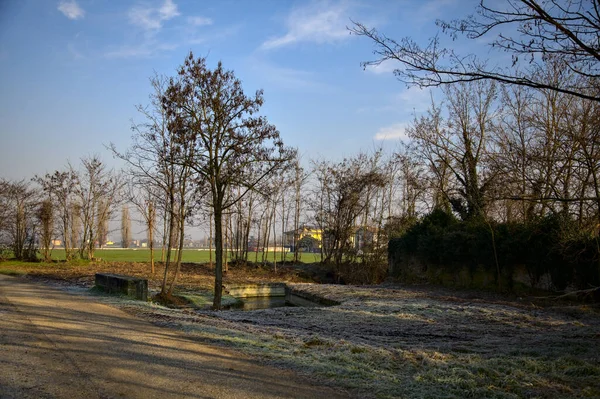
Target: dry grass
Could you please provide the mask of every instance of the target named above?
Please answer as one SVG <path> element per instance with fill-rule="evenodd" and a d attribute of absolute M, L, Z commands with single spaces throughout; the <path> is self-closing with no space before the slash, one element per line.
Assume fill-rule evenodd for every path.
<path fill-rule="evenodd" d="M 155 273 L 152 274 L 148 263 L 136 262 L 95 262 L 83 261 L 68 263 L 61 261 L 49 263 L 41 262 L 37 263 L 10 261 L 0 262 L 0 273 L 9 274 L 27 275 L 31 277 L 90 287 L 94 284 L 94 277 L 97 272 L 122 274 L 144 278 L 148 279 L 149 290 L 158 290 L 163 282 L 164 268 L 160 262 L 156 263 Z M 292 268 L 279 266 L 276 273 L 271 267 L 254 265 L 246 266 L 231 265 L 228 272 L 224 273 L 223 280 L 225 284 L 230 283 L 261 282 L 267 281 L 280 282 L 300 282 L 305 280 L 299 277 L 297 271 Z M 212 290 L 214 286 L 214 268 L 208 264 L 192 263 L 183 263 L 177 282 L 178 287 L 185 290 L 194 289 Z M 171 267 L 168 281 L 171 281 L 173 267 Z"/>
<path fill-rule="evenodd" d="M 281 308 L 244 312 L 171 310 L 157 305 L 104 296 L 97 298 L 161 325 L 178 329 L 202 341 L 235 348 L 262 361 L 293 369 L 303 374 L 349 390 L 357 397 L 456 398 L 558 398 L 600 397 L 600 312 L 596 306 L 564 303 L 535 302 L 477 293 L 464 293 L 433 288 L 371 287 L 295 284 L 294 288 L 342 302 L 339 306 L 316 308 Z M 85 265 L 74 267 L 58 267 L 52 281 L 48 279 L 52 273 L 43 266 L 29 272 L 54 282 L 57 278 L 84 285 L 96 269 L 144 276 L 144 265 L 117 266 Z M 233 269 L 227 277 L 231 281 L 298 281 L 293 271 L 278 276 L 265 269 Z M 208 266 L 184 266 L 181 288 L 211 287 L 212 279 Z"/>

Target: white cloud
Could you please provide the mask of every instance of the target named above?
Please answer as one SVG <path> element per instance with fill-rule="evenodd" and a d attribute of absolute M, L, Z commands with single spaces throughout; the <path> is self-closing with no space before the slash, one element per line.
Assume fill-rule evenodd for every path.
<path fill-rule="evenodd" d="M 58 9 L 61 12 L 68 18 L 74 20 L 80 19 L 84 17 L 85 11 L 79 6 L 75 0 L 63 0 L 59 2 Z"/>
<path fill-rule="evenodd" d="M 177 45 L 164 43 L 156 43 L 151 41 L 137 45 L 127 45 L 114 49 L 112 49 L 104 53 L 104 57 L 111 59 L 130 58 L 148 58 L 153 57 L 162 52 L 171 51 L 177 48 Z"/>
<path fill-rule="evenodd" d="M 400 113 L 409 116 L 427 111 L 431 105 L 431 97 L 438 89 L 422 89 L 414 86 L 393 94 L 383 94 L 375 101 L 370 101 L 364 106 L 357 109 L 359 113 L 393 113 L 397 115 Z"/>
<path fill-rule="evenodd" d="M 277 66 L 259 58 L 250 57 L 248 63 L 256 72 L 260 74 L 265 83 L 269 84 L 281 89 L 291 90 L 308 91 L 312 92 L 317 91 L 321 92 L 331 89 L 326 83 L 320 82 L 316 80 L 313 72 L 296 69 Z"/>
<path fill-rule="evenodd" d="M 382 62 L 377 65 L 371 65 L 366 67 L 366 71 L 376 74 L 389 74 L 393 72 L 398 66 L 398 63 L 395 62 L 391 60 L 387 60 Z"/>
<path fill-rule="evenodd" d="M 164 0 L 160 7 L 152 7 L 144 5 L 136 5 L 129 10 L 128 16 L 131 23 L 146 30 L 157 30 L 162 28 L 163 22 L 180 15 L 178 11 L 177 6 L 172 0 Z"/>
<path fill-rule="evenodd" d="M 457 7 L 459 3 L 455 0 L 432 0 L 430 1 L 422 2 L 420 7 L 417 11 L 416 15 L 421 19 L 424 20 L 434 21 L 438 18 L 443 18 L 448 11 L 453 8 Z"/>
<path fill-rule="evenodd" d="M 430 107 L 431 103 L 432 89 L 422 89 L 416 86 L 413 86 L 409 88 L 404 90 L 396 96 L 397 101 L 399 106 L 405 109 L 410 109 L 416 112 L 421 112 L 425 111 Z"/>
<path fill-rule="evenodd" d="M 377 132 L 374 137 L 375 140 L 403 140 L 409 137 L 406 134 L 407 123 L 397 123 L 390 126 L 380 128 Z"/>
<path fill-rule="evenodd" d="M 288 15 L 286 23 L 288 31 L 285 35 L 267 40 L 262 44 L 261 48 L 265 50 L 273 49 L 301 42 L 329 43 L 349 38 L 349 33 L 345 27 L 349 22 L 348 3 L 340 2 L 333 4 L 319 2 L 315 2 L 307 6 L 295 9 Z"/>
<path fill-rule="evenodd" d="M 212 25 L 213 21 L 209 18 L 200 16 L 194 16 L 192 17 L 188 17 L 188 24 L 194 26 L 201 26 Z"/>
<path fill-rule="evenodd" d="M 69 44 L 68 42 L 67 48 L 70 54 L 72 55 L 73 59 L 85 59 L 85 57 L 77 48 L 75 44 L 76 43 L 71 42 Z"/>
<path fill-rule="evenodd" d="M 159 13 L 162 19 L 167 20 L 179 15 L 180 15 L 177 9 L 177 7 L 173 2 L 172 0 L 165 0 L 163 4 L 159 9 Z"/>
<path fill-rule="evenodd" d="M 177 24 L 171 27 L 168 35 L 160 35 L 161 30 L 165 22 L 181 15 L 173 0 L 161 0 L 161 2 L 147 3 L 138 3 L 130 9 L 128 15 L 130 23 L 144 30 L 141 35 L 137 34 L 133 35 L 123 44 L 108 46 L 103 53 L 104 57 L 110 59 L 139 58 L 152 58 L 181 47 L 187 47 L 211 41 L 219 40 L 237 30 L 234 26 L 217 32 L 210 32 L 200 35 L 199 31 L 205 31 L 202 27 L 214 24 L 211 18 L 200 16 L 191 16 L 183 18 L 177 20 Z"/>

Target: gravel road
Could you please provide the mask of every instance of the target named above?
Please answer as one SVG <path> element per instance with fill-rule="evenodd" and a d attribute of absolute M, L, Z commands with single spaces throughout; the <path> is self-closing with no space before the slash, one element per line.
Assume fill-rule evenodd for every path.
<path fill-rule="evenodd" d="M 0 275 L 0 398 L 200 398 L 344 398 L 346 394 L 327 387 L 318 387 L 288 371 L 263 366 L 238 353 L 199 343 L 176 331 L 156 326 L 110 306 L 100 303 L 89 297 L 73 295 L 45 286 L 28 282 L 17 278 Z"/>

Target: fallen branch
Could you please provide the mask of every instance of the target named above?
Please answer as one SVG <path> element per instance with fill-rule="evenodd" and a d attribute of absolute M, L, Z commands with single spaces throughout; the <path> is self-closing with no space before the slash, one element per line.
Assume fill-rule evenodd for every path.
<path fill-rule="evenodd" d="M 580 299 L 588 299 L 590 296 L 593 302 L 600 302 L 600 287 L 594 287 L 589 289 L 588 289 L 569 292 L 558 296 L 534 297 L 537 299 L 549 299 L 556 300 L 571 297 L 576 297 Z"/>

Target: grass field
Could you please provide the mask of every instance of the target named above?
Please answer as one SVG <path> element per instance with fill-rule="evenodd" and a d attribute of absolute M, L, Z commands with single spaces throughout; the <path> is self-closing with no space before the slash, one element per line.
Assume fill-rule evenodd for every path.
<path fill-rule="evenodd" d="M 150 258 L 150 249 L 124 249 L 116 248 L 114 249 L 97 249 L 95 252 L 95 257 L 109 262 L 115 261 L 122 262 L 149 262 Z M 189 249 L 183 249 L 182 262 L 205 263 L 209 262 L 211 253 L 207 250 Z M 301 260 L 306 263 L 316 262 L 320 260 L 320 254 L 305 253 L 301 255 Z M 57 260 L 65 260 L 65 252 L 61 249 L 54 249 L 52 252 L 52 259 Z M 257 259 L 261 262 L 262 253 L 259 253 L 256 259 L 256 252 L 249 252 L 249 260 L 253 262 Z M 268 252 L 267 260 L 272 262 L 276 256 L 272 252 Z M 155 260 L 161 260 L 161 250 L 155 250 Z M 286 253 L 286 260 L 293 260 L 293 254 Z M 281 254 L 279 251 L 276 255 L 277 262 L 281 260 Z M 214 251 L 212 251 L 212 259 L 214 263 L 215 256 Z M 173 251 L 171 256 L 176 256 L 177 251 Z"/>

